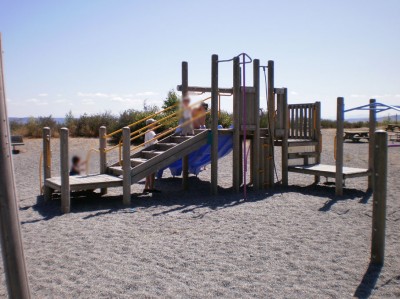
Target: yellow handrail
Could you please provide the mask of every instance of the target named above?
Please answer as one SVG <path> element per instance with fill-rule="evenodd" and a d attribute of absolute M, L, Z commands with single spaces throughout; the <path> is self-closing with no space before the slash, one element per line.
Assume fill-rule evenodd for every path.
<path fill-rule="evenodd" d="M 139 123 L 151 118 L 155 117 L 155 116 L 164 112 L 170 110 L 181 103 L 178 102 L 163 110 L 157 112 L 142 119 L 126 126 L 131 127 Z M 118 133 L 122 132 L 123 129 L 122 128 L 120 129 L 115 131 L 104 136 L 103 138 L 108 138 Z"/>
<path fill-rule="evenodd" d="M 151 139 L 139 145 L 132 148 L 131 151 L 135 150 L 147 144 L 159 139 L 159 138 L 163 137 L 179 128 L 180 128 L 192 122 L 197 119 L 205 116 L 206 115 L 211 113 L 211 111 L 207 111 L 209 112 L 204 113 L 193 118 L 173 128 L 171 128 Z M 120 148 L 119 153 L 120 153 L 119 158 L 119 164 L 122 165 L 122 143 L 119 143 Z"/>

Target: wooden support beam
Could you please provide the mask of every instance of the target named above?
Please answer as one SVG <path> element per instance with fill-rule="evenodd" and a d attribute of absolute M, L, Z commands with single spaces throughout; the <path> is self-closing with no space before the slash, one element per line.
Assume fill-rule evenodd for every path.
<path fill-rule="evenodd" d="M 107 170 L 107 162 L 106 155 L 107 155 L 105 150 L 107 146 L 107 140 L 105 137 L 107 133 L 106 131 L 107 131 L 105 126 L 101 126 L 99 130 L 99 145 L 100 165 L 100 174 L 106 174 Z M 107 194 L 107 188 L 102 188 L 101 190 L 101 194 L 103 195 Z"/>
<path fill-rule="evenodd" d="M 2 55 L 3 54 L 1 38 L 0 32 L 0 126 L 0 219 L 0 227 L 1 249 L 3 260 L 4 270 L 8 293 L 8 298 L 17 298 L 26 299 L 30 298 L 30 292 L 25 261 L 18 211 L 18 203 L 14 176 L 9 126 L 9 121 L 7 113 L 7 108 L 5 90 L 4 71 Z"/>
<path fill-rule="evenodd" d="M 268 177 L 268 187 L 272 188 L 274 184 L 274 147 L 275 133 L 274 135 L 275 129 L 274 119 L 275 111 L 275 105 L 274 82 L 274 61 L 268 60 L 268 94 L 267 103 L 269 123 L 269 128 L 270 140 L 268 156 L 268 164 L 269 162 L 268 169 L 269 170 Z"/>
<path fill-rule="evenodd" d="M 123 160 L 122 164 L 123 172 L 123 204 L 127 206 L 130 205 L 131 199 L 131 171 L 130 150 L 130 128 L 128 127 L 124 127 L 123 130 Z"/>
<path fill-rule="evenodd" d="M 242 160 L 240 154 L 241 143 L 240 140 L 240 130 L 239 126 L 240 122 L 240 106 L 241 94 L 240 90 L 241 84 L 240 69 L 240 61 L 239 57 L 235 57 L 233 61 L 233 144 L 232 165 L 233 169 L 232 170 L 233 188 L 236 193 L 239 193 L 240 190 L 241 178 L 242 173 L 240 172 Z"/>
<path fill-rule="evenodd" d="M 383 265 L 384 261 L 385 240 L 386 218 L 386 207 L 387 185 L 387 132 L 380 130 L 375 132 L 374 164 L 373 168 L 374 170 L 373 177 L 374 175 L 373 200 L 372 231 L 371 261 L 375 264 Z"/>
<path fill-rule="evenodd" d="M 42 136 L 43 140 L 43 173 L 44 181 L 49 178 L 51 178 L 51 146 L 50 148 L 51 142 L 51 131 L 49 127 L 44 127 L 46 128 L 43 128 Z M 51 196 L 53 191 L 50 187 L 46 186 L 40 186 L 44 188 L 44 197 L 45 201 L 51 200 Z"/>
<path fill-rule="evenodd" d="M 376 101 L 375 99 L 370 99 L 369 121 L 369 142 L 368 163 L 368 167 L 372 174 L 373 173 L 374 161 L 374 153 L 375 133 L 374 135 L 376 128 L 376 111 L 374 110 Z M 368 189 L 371 190 L 373 189 L 373 182 L 374 176 L 372 175 L 368 177 Z"/>
<path fill-rule="evenodd" d="M 213 92 L 212 91 L 212 87 L 207 87 L 191 86 L 187 86 L 187 91 L 190 92 L 209 93 Z M 233 88 L 218 88 L 218 93 L 227 94 L 232 94 L 233 92 Z M 181 85 L 177 85 L 177 90 L 179 91 L 183 91 L 184 87 L 183 84 Z"/>
<path fill-rule="evenodd" d="M 262 169 L 260 166 L 260 114 L 259 110 L 260 106 L 260 63 L 259 59 L 253 59 L 253 86 L 255 91 L 254 94 L 253 112 L 252 110 L 253 118 L 255 123 L 255 127 L 252 144 L 253 150 L 252 166 L 253 174 L 253 187 L 256 191 L 260 189 L 260 172 Z"/>
<path fill-rule="evenodd" d="M 68 128 L 60 128 L 60 160 L 61 166 L 60 164 L 61 180 L 61 209 L 63 213 L 70 213 L 70 195 L 69 172 L 69 136 L 69 132 Z"/>
<path fill-rule="evenodd" d="M 336 173 L 335 177 L 336 193 L 337 196 L 343 196 L 343 150 L 344 142 L 343 144 L 344 132 L 344 97 L 337 97 L 337 120 L 336 143 Z"/>
<path fill-rule="evenodd" d="M 288 184 L 288 158 L 289 160 L 288 151 L 288 138 L 289 134 L 288 121 L 288 109 L 287 88 L 284 88 L 284 91 L 282 95 L 277 96 L 281 98 L 277 101 L 282 101 L 282 121 L 284 129 L 282 140 L 282 146 L 281 151 L 282 159 L 281 157 L 282 163 L 282 182 L 283 186 L 287 186 Z"/>
<path fill-rule="evenodd" d="M 182 158 L 182 186 L 183 190 L 188 190 L 188 186 L 189 186 L 188 182 L 189 174 L 189 156 L 187 155 Z M 188 95 L 188 63 L 184 61 L 183 63 L 182 61 L 182 83 L 181 87 L 182 94 L 182 98 Z"/>
<path fill-rule="evenodd" d="M 319 101 L 315 103 L 316 114 L 312 117 L 315 117 L 315 125 L 314 138 L 317 142 L 317 144 L 315 147 L 315 151 L 319 153 L 318 154 L 315 159 L 315 164 L 320 164 L 321 162 L 322 137 L 321 128 L 321 104 Z M 314 178 L 314 183 L 316 184 L 320 182 L 320 178 L 317 174 Z"/>
<path fill-rule="evenodd" d="M 213 54 L 212 57 L 212 63 L 211 86 L 212 90 L 211 97 L 211 131 L 212 135 L 211 156 L 211 193 L 216 196 L 218 192 L 218 55 Z"/>

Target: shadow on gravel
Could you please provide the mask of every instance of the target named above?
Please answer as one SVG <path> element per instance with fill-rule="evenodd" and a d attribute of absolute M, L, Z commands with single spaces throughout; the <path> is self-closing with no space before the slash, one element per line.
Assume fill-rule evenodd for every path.
<path fill-rule="evenodd" d="M 98 216 L 114 213 L 121 210 L 125 210 L 131 207 L 124 206 L 122 202 L 122 196 L 102 196 L 98 193 L 92 192 L 75 192 L 71 194 L 71 213 L 97 212 L 82 218 L 87 219 Z M 61 212 L 61 201 L 60 194 L 55 193 L 50 201 L 45 202 L 43 195 L 37 196 L 37 201 L 35 205 L 20 208 L 20 210 L 27 210 L 31 208 L 42 216 L 42 218 L 25 221 L 22 221 L 21 224 L 27 224 L 50 220 L 55 217 L 63 215 Z M 132 194 L 132 199 L 134 198 L 135 194 Z M 132 200 L 132 208 L 133 206 L 134 200 Z"/>
<path fill-rule="evenodd" d="M 276 194 L 283 194 L 289 192 L 299 193 L 329 199 L 318 211 L 328 212 L 334 204 L 342 200 L 353 200 L 360 197 L 360 203 L 366 203 L 371 195 L 371 193 L 363 192 L 359 190 L 346 188 L 342 197 L 336 197 L 334 194 L 334 187 L 330 186 L 317 185 L 301 186 L 292 185 L 284 188 L 280 185 L 276 185 L 272 190 L 253 192 L 251 186 L 248 190 L 248 196 L 247 200 L 243 200 L 243 190 L 238 194 L 233 192 L 232 188 L 218 188 L 218 196 L 214 196 L 210 195 L 211 182 L 207 181 L 203 181 L 193 175 L 189 179 L 189 191 L 182 191 L 182 182 L 181 178 L 166 178 L 156 181 L 156 188 L 163 191 L 159 193 L 147 194 L 135 193 L 131 195 L 131 205 L 127 207 L 122 204 L 122 195 L 110 195 L 102 196 L 98 193 L 92 192 L 75 192 L 71 194 L 71 213 L 80 213 L 95 212 L 91 214 L 83 217 L 83 219 L 89 219 L 95 217 L 118 212 L 130 213 L 135 211 L 131 208 L 138 207 L 146 209 L 162 206 L 164 211 L 152 215 L 157 216 L 175 212 L 186 213 L 192 213 L 199 209 L 206 208 L 210 209 L 206 213 L 221 209 L 232 207 L 245 203 L 265 200 Z M 31 208 L 42 216 L 42 218 L 25 221 L 22 224 L 32 223 L 49 220 L 62 214 L 60 210 L 61 203 L 60 194 L 54 193 L 51 201 L 45 202 L 43 196 L 38 196 L 36 205 L 21 208 L 22 211 Z M 195 217 L 201 217 L 205 215 L 200 214 Z"/>
<path fill-rule="evenodd" d="M 314 196 L 328 199 L 324 204 L 318 211 L 327 212 L 331 209 L 333 205 L 340 201 L 359 199 L 359 203 L 366 204 L 370 198 L 373 192 L 367 191 L 363 191 L 356 189 L 350 188 L 346 188 L 343 190 L 344 196 L 335 196 L 335 186 L 330 184 L 320 185 L 312 184 L 307 186 L 301 186 L 293 185 L 286 187 L 279 186 L 279 190 L 283 193 L 290 192 L 300 193 L 304 195 L 310 195 Z"/>
<path fill-rule="evenodd" d="M 354 294 L 354 297 L 359 298 L 368 298 L 370 297 L 373 290 L 374 289 L 380 274 L 382 267 L 381 265 L 377 265 L 370 263 L 368 268 L 356 290 Z"/>

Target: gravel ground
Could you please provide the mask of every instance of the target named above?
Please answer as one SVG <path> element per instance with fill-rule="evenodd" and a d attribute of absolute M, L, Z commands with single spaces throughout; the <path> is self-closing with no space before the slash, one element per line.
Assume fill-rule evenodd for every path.
<path fill-rule="evenodd" d="M 14 155 L 14 166 L 19 197 L 23 239 L 31 289 L 34 298 L 203 298 L 207 297 L 242 298 L 337 298 L 361 297 L 390 298 L 400 297 L 400 211 L 399 194 L 400 148 L 389 148 L 389 161 L 386 257 L 385 266 L 381 269 L 369 265 L 371 233 L 372 196 L 365 192 L 367 185 L 366 178 L 347 180 L 344 197 L 335 197 L 333 184 L 312 185 L 313 176 L 289 174 L 289 188 L 283 189 L 278 186 L 271 190 L 256 193 L 251 191 L 247 202 L 231 191 L 231 154 L 219 161 L 220 195 L 216 197 L 209 196 L 209 167 L 197 177 L 190 177 L 190 191 L 182 192 L 180 179 L 169 177 L 157 182 L 157 188 L 162 190 L 162 194 L 142 195 L 143 183 L 132 185 L 132 208 L 122 206 L 122 188 L 110 189 L 107 197 L 73 198 L 71 214 L 63 215 L 59 212 L 60 198 L 44 203 L 39 193 L 38 166 L 42 140 L 26 140 L 26 145 L 19 155 Z M 365 168 L 367 164 L 368 143 L 345 143 L 345 165 Z M 85 156 L 88 149 L 97 146 L 96 139 L 70 139 L 71 152 Z M 333 164 L 333 130 L 323 130 L 324 143 L 322 163 Z M 53 176 L 59 173 L 59 142 L 55 138 L 52 142 L 53 160 Z M 93 155 L 91 162 L 92 173 L 98 168 L 98 157 Z M 3 276 L 0 288 L 0 297 L 6 297 L 6 290 Z M 280 163 L 277 158 L 277 170 L 280 177 Z"/>

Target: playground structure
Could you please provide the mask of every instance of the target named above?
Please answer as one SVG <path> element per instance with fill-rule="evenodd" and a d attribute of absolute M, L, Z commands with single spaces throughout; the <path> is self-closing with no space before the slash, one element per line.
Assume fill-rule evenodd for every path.
<path fill-rule="evenodd" d="M 218 134 L 232 135 L 234 157 L 240 157 L 239 163 L 234 163 L 233 187 L 238 192 L 242 180 L 246 189 L 246 168 L 242 169 L 241 157 L 246 154 L 245 141 L 248 137 L 251 142 L 253 184 L 255 189 L 270 187 L 274 184 L 273 167 L 273 145 L 282 146 L 282 164 L 286 163 L 285 175 L 287 176 L 289 155 L 295 153 L 293 157 L 302 159 L 304 165 L 310 163 L 309 158 L 315 158 L 314 163 L 319 163 L 321 149 L 320 116 L 320 103 L 287 106 L 287 88 L 275 89 L 273 85 L 273 61 L 268 61 L 268 113 L 270 121 L 268 128 L 260 128 L 259 119 L 259 60 L 253 60 L 254 81 L 252 87 L 245 87 L 245 55 L 243 55 L 243 86 L 240 82 L 240 57 L 233 58 L 234 72 L 234 87 L 227 92 L 232 91 L 234 104 L 234 129 L 218 130 L 218 105 L 219 93 L 226 92 L 218 87 L 218 62 L 218 56 L 212 55 L 212 89 L 205 88 L 204 92 L 212 91 L 212 130 L 198 131 L 192 136 L 172 136 L 175 127 L 164 132 L 158 147 L 149 147 L 131 155 L 131 141 L 142 134 L 142 130 L 130 131 L 134 124 L 107 135 L 105 126 L 100 128 L 100 142 L 98 152 L 100 156 L 100 173 L 94 175 L 69 177 L 68 143 L 68 128 L 61 129 L 61 176 L 53 178 L 51 174 L 51 164 L 50 129 L 43 128 L 43 160 L 45 198 L 49 199 L 54 190 L 61 190 L 62 212 L 70 212 L 70 191 L 99 188 L 104 195 L 108 188 L 123 186 L 124 191 L 123 200 L 126 205 L 130 203 L 130 185 L 139 179 L 173 160 L 183 158 L 183 182 L 187 184 L 188 164 L 187 156 L 192 151 L 211 141 L 212 181 L 212 192 L 216 194 L 218 185 Z M 0 174 L 0 217 L 2 253 L 9 296 L 13 298 L 30 298 L 30 293 L 23 249 L 11 151 L 11 142 L 6 105 L 1 37 L 0 34 L 0 115 L 2 119 L 0 126 Z M 371 262 L 383 265 L 384 257 L 386 206 L 387 152 L 387 132 L 378 131 L 371 135 L 369 165 L 368 175 L 373 177 L 373 205 Z M 336 166 L 340 177 L 344 173 L 340 168 L 343 163 L 343 126 L 338 126 L 337 137 L 337 161 Z M 107 165 L 107 152 L 116 149 L 121 151 L 120 160 L 113 164 Z M 122 131 L 122 141 L 117 145 L 107 149 L 107 138 Z M 338 98 L 338 124 L 343 123 L 344 111 L 343 98 Z M 182 90 L 188 92 L 190 88 L 187 83 L 187 64 L 183 63 Z M 369 106 L 370 119 L 375 120 L 375 115 L 379 110 L 379 105 L 372 99 Z M 312 154 L 302 155 L 297 147 L 312 147 Z M 142 161 L 133 161 L 135 155 L 140 155 Z M 275 120 L 275 109 L 276 99 L 278 104 L 277 116 Z M 317 182 L 321 174 L 313 171 Z M 370 130 L 376 129 L 370 124 Z M 293 152 L 289 150 L 290 146 L 294 148 Z M 398 107 L 391 107 L 398 111 Z M 244 147 L 239 146 L 242 141 Z"/>
<path fill-rule="evenodd" d="M 274 88 L 274 62 L 270 61 L 263 67 L 258 59 L 251 59 L 247 54 L 243 53 L 233 58 L 226 60 L 219 60 L 217 55 L 212 56 L 211 87 L 204 87 L 189 85 L 187 62 L 182 62 L 182 83 L 176 87 L 185 96 L 191 93 L 212 94 L 199 102 L 211 101 L 211 110 L 207 112 L 211 117 L 211 128 L 206 130 L 195 130 L 193 135 L 183 136 L 174 134 L 177 128 L 187 125 L 188 122 L 166 130 L 157 136 L 159 142 L 143 149 L 142 147 L 153 140 L 135 146 L 131 143 L 144 135 L 148 125 L 133 131 L 131 129 L 150 118 L 156 117 L 155 129 L 169 124 L 175 118 L 179 116 L 178 104 L 153 114 L 128 126 L 108 134 L 104 126 L 99 129 L 99 148 L 88 152 L 98 152 L 100 156 L 100 173 L 76 176 L 69 176 L 68 129 L 63 127 L 60 134 L 61 170 L 61 177 L 51 177 L 50 128 L 43 128 L 43 152 L 44 190 L 45 200 L 49 199 L 54 190 L 61 191 L 62 212 L 70 212 L 70 191 L 101 189 L 102 194 L 107 194 L 107 188 L 123 186 L 123 201 L 127 206 L 131 201 L 130 186 L 150 174 L 166 168 L 176 161 L 181 160 L 182 178 L 183 189 L 188 189 L 189 163 L 189 154 L 209 144 L 209 159 L 199 166 L 211 164 L 211 194 L 216 195 L 218 191 L 218 162 L 221 136 L 231 138 L 232 156 L 232 187 L 235 192 L 239 192 L 242 186 L 246 199 L 248 153 L 250 153 L 250 174 L 253 191 L 272 187 L 276 183 L 274 175 L 275 167 L 274 146 L 282 146 L 282 185 L 287 187 L 289 172 L 313 175 L 315 183 L 319 182 L 321 176 L 335 179 L 337 196 L 343 195 L 343 186 L 346 179 L 357 177 L 368 177 L 368 188 L 372 190 L 372 183 L 374 140 L 373 135 L 376 128 L 376 113 L 390 109 L 400 110 L 398 107 L 378 103 L 373 99 L 366 105 L 345 110 L 343 97 L 337 98 L 337 132 L 335 140 L 335 165 L 321 164 L 322 139 L 321 134 L 321 103 L 288 104 L 288 95 L 287 88 Z M 369 110 L 369 137 L 370 135 L 368 167 L 364 168 L 343 167 L 344 113 L 352 110 Z M 233 113 L 233 126 L 229 128 L 219 128 L 218 121 L 221 96 L 232 95 Z M 260 69 L 264 69 L 267 99 L 268 128 L 260 128 Z M 218 87 L 218 64 L 233 62 L 233 87 Z M 246 86 L 246 68 L 247 64 L 252 64 L 253 81 L 251 86 Z M 121 133 L 120 143 L 107 148 L 107 139 Z M 119 150 L 119 160 L 108 163 L 107 153 L 113 150 Z"/>

